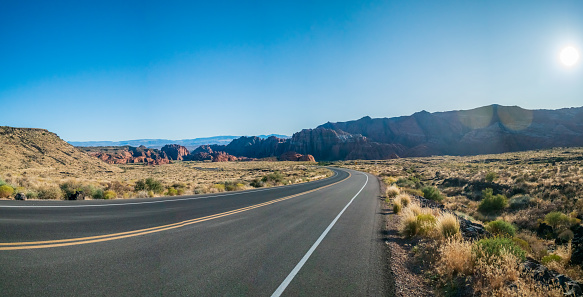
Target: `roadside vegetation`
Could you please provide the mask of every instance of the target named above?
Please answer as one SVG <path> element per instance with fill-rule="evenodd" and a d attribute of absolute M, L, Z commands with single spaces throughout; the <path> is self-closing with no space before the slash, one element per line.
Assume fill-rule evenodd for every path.
<path fill-rule="evenodd" d="M 199 162 L 177 162 L 170 164 L 155 166 L 150 166 L 139 164 L 112 165 L 121 168 L 120 172 L 109 171 L 84 175 L 81 173 L 74 176 L 65 172 L 53 172 L 44 170 L 39 172 L 31 170 L 26 171 L 2 173 L 0 177 L 0 198 L 7 199 L 14 199 L 18 193 L 24 193 L 28 199 L 102 199 L 137 198 L 213 193 L 301 183 L 329 177 L 333 174 L 330 170 L 315 166 L 311 163 L 293 162 L 280 162 L 254 161 L 252 162 L 227 162 L 221 163 Z"/>
<path fill-rule="evenodd" d="M 335 165 L 372 173 L 380 177 L 387 186 L 386 199 L 389 208 L 400 217 L 400 235 L 413 241 L 416 258 L 426 265 L 427 271 L 424 276 L 429 280 L 446 296 L 464 296 L 468 294 L 487 296 L 563 296 L 563 290 L 555 285 L 544 285 L 534 280 L 532 273 L 526 270 L 521 263 L 527 258 L 541 263 L 550 269 L 567 276 L 579 282 L 583 281 L 583 229 L 581 222 L 583 215 L 583 148 L 558 149 L 464 157 L 449 157 L 406 158 L 380 161 L 348 161 L 335 163 Z M 471 240 L 462 238 L 459 233 L 458 217 L 463 217 L 483 226 L 493 237 Z M 424 197 L 442 205 L 445 210 L 422 208 L 414 196 Z M 406 206 L 403 202 L 402 194 L 412 195 Z"/>

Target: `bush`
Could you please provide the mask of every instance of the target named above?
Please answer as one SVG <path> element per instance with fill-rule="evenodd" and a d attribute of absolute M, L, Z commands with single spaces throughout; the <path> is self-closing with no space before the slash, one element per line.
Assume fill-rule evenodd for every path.
<path fill-rule="evenodd" d="M 400 187 L 417 188 L 419 185 L 419 183 L 416 183 L 416 182 L 409 179 L 401 178 L 399 178 L 396 183 L 396 185 Z"/>
<path fill-rule="evenodd" d="M 103 198 L 106 199 L 113 199 L 117 197 L 117 195 L 114 191 L 110 190 L 108 190 L 104 192 L 104 194 Z"/>
<path fill-rule="evenodd" d="M 526 256 L 526 252 L 516 245 L 512 239 L 508 238 L 486 238 L 475 242 L 473 250 L 475 255 L 479 259 L 483 259 L 488 262 L 492 261 L 494 257 L 500 257 L 503 250 L 515 256 L 524 262 Z"/>
<path fill-rule="evenodd" d="M 556 211 L 548 213 L 545 217 L 545 222 L 557 230 L 567 229 L 568 228 L 579 223 L 580 221 L 567 215 L 557 211 Z"/>
<path fill-rule="evenodd" d="M 491 233 L 494 235 L 505 237 L 512 237 L 514 236 L 516 232 L 516 228 L 511 224 L 505 221 L 501 220 L 495 220 L 497 221 L 492 221 L 487 224 L 486 229 Z"/>
<path fill-rule="evenodd" d="M 38 199 L 38 192 L 36 191 L 30 191 L 26 193 L 27 200 L 28 199 Z"/>
<path fill-rule="evenodd" d="M 104 191 L 101 189 L 97 189 L 93 192 L 92 197 L 94 199 L 105 199 L 104 196 Z"/>
<path fill-rule="evenodd" d="M 565 243 L 571 241 L 574 237 L 574 232 L 568 229 L 560 233 L 557 238 L 562 242 Z"/>
<path fill-rule="evenodd" d="M 497 177 L 497 173 L 495 172 L 488 172 L 485 177 L 485 180 L 490 183 L 492 183 Z"/>
<path fill-rule="evenodd" d="M 456 216 L 450 213 L 444 213 L 438 218 L 436 227 L 438 231 L 442 238 L 449 238 L 454 237 L 460 234 L 460 225 L 459 221 Z"/>
<path fill-rule="evenodd" d="M 443 196 L 436 187 L 432 187 L 429 186 L 422 188 L 423 196 L 428 199 L 439 202 L 443 200 L 444 198 Z"/>
<path fill-rule="evenodd" d="M 493 190 L 490 188 L 482 190 L 483 198 L 478 207 L 478 210 L 483 213 L 488 213 L 497 212 L 502 210 L 506 207 L 507 203 L 507 198 L 503 195 L 499 194 L 497 195 L 493 195 Z"/>
<path fill-rule="evenodd" d="M 281 183 L 282 183 L 284 178 L 282 174 L 279 172 L 274 172 L 263 177 L 262 180 L 264 182 L 271 182 L 276 184 Z"/>
<path fill-rule="evenodd" d="M 389 186 L 391 187 L 387 187 L 386 192 L 386 197 L 391 198 L 393 198 L 400 194 L 400 191 L 398 187 L 394 186 Z"/>
<path fill-rule="evenodd" d="M 541 259 L 541 263 L 545 265 L 547 265 L 551 262 L 559 262 L 559 264 L 562 260 L 562 256 L 561 258 L 560 256 L 555 254 L 553 254 L 545 256 Z"/>
<path fill-rule="evenodd" d="M 14 189 L 10 186 L 5 184 L 5 185 L 0 186 L 0 198 L 8 198 L 14 193 Z"/>
<path fill-rule="evenodd" d="M 215 188 L 220 192 L 224 192 L 225 190 L 225 185 L 223 184 L 214 184 L 213 187 Z"/>
<path fill-rule="evenodd" d="M 156 193 L 160 194 L 164 192 L 164 187 L 161 182 L 152 178 L 147 178 L 145 181 L 147 189 L 147 190 L 152 191 L 155 193 Z"/>
<path fill-rule="evenodd" d="M 255 188 L 259 188 L 264 186 L 264 182 L 257 178 L 255 179 L 254 180 L 250 182 L 250 186 L 254 187 Z"/>
<path fill-rule="evenodd" d="M 63 197 L 62 193 L 60 189 L 61 188 L 53 187 L 50 187 L 46 188 L 42 188 L 38 190 L 38 199 L 62 199 Z"/>
<path fill-rule="evenodd" d="M 178 192 L 174 187 L 170 187 L 170 189 L 169 187 L 166 193 L 166 195 L 171 196 L 175 196 L 179 193 Z"/>
<path fill-rule="evenodd" d="M 509 206 L 509 207 L 514 210 L 525 209 L 529 207 L 532 201 L 531 197 L 527 195 L 523 195 L 521 196 L 514 197 L 510 199 Z"/>

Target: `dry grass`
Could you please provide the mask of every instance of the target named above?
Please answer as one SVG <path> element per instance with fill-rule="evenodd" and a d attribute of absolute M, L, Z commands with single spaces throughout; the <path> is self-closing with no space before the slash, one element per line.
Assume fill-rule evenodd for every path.
<path fill-rule="evenodd" d="M 252 189 L 255 181 L 265 187 L 307 182 L 332 176 L 331 170 L 315 166 L 311 163 L 297 162 L 283 162 L 253 161 L 251 162 L 226 162 L 222 163 L 200 162 L 177 162 L 170 164 L 151 166 L 136 164 L 112 165 L 104 164 L 113 167 L 119 170 L 111 171 L 87 172 L 79 171 L 73 174 L 69 171 L 64 172 L 54 168 L 40 171 L 25 169 L 19 169 L 2 172 L 1 179 L 14 186 L 23 188 L 25 193 L 30 193 L 33 197 L 37 194 L 46 192 L 45 189 L 54 189 L 65 183 L 88 186 L 104 190 L 113 190 L 118 198 L 136 198 L 148 196 L 157 196 L 169 194 L 170 188 L 176 189 L 176 194 L 198 194 L 224 191 L 225 183 L 232 183 L 234 190 Z M 165 189 L 163 193 L 151 193 L 133 190 L 136 182 L 147 178 L 152 178 L 161 182 Z M 262 178 L 276 174 L 282 178 L 263 182 Z"/>
<path fill-rule="evenodd" d="M 475 257 L 472 251 L 472 243 L 458 239 L 447 239 L 439 249 L 439 259 L 436 264 L 436 272 L 445 277 L 445 280 L 450 281 L 453 277 L 462 276 L 468 276 L 473 274 L 474 268 Z"/>
<path fill-rule="evenodd" d="M 454 215 L 450 213 L 443 213 L 438 217 L 436 229 L 437 229 L 438 233 L 443 239 L 454 238 L 460 236 L 460 224 L 458 218 Z"/>
<path fill-rule="evenodd" d="M 393 198 L 400 194 L 400 191 L 398 187 L 394 186 L 388 186 L 386 190 L 386 196 L 389 198 Z"/>

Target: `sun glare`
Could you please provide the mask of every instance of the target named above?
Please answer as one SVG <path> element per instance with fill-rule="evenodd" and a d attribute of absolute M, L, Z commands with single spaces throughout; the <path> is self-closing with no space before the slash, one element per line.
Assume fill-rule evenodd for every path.
<path fill-rule="evenodd" d="M 565 48 L 560 52 L 560 59 L 561 61 L 564 65 L 569 67 L 575 65 L 578 61 L 580 56 L 578 50 L 575 48 L 570 46 Z"/>

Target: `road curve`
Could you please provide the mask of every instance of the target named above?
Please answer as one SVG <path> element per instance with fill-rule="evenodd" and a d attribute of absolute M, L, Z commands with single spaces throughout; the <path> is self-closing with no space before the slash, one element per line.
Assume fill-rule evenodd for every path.
<path fill-rule="evenodd" d="M 126 296 L 154 296 L 164 295 L 177 296 L 387 296 L 386 256 L 381 237 L 381 220 L 378 182 L 375 177 L 361 172 L 332 168 L 336 175 L 327 179 L 297 185 L 237 192 L 169 198 L 102 201 L 0 201 L 0 265 L 4 273 L 0 280 L 0 296 Z"/>

